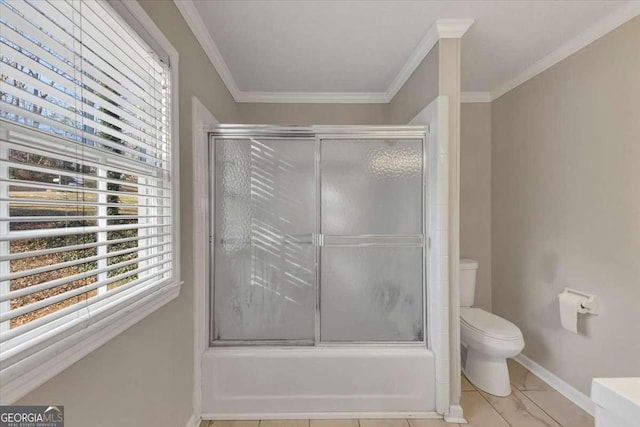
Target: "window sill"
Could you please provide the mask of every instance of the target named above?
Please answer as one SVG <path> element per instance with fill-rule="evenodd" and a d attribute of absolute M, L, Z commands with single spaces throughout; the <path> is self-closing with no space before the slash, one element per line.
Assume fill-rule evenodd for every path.
<path fill-rule="evenodd" d="M 157 291 L 128 306 L 124 311 L 115 313 L 64 339 L 74 342 L 61 351 L 50 351 L 44 350 L 38 353 L 37 357 L 43 360 L 36 367 L 21 375 L 1 384 L 0 391 L 0 405 L 6 405 L 11 404 L 35 389 L 93 351 L 179 296 L 182 282 L 177 282 L 163 287 Z"/>

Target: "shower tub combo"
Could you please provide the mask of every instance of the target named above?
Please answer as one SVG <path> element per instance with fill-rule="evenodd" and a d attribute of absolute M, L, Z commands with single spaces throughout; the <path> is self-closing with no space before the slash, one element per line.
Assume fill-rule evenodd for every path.
<path fill-rule="evenodd" d="M 330 127 L 222 126 L 209 133 L 209 179 L 210 285 L 208 290 L 209 346 L 202 358 L 202 410 L 204 419 L 222 419 L 375 416 L 436 416 L 436 370 L 448 378 L 445 366 L 439 366 L 433 335 L 442 336 L 440 307 L 431 300 L 443 298 L 428 285 L 435 278 L 437 258 L 429 249 L 437 203 L 433 169 L 437 169 L 437 153 L 429 144 L 427 127 Z"/>

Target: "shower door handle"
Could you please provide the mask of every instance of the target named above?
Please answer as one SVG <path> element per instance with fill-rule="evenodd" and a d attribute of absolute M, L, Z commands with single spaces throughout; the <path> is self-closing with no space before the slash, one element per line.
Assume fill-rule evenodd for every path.
<path fill-rule="evenodd" d="M 315 233 L 310 233 L 306 234 L 294 234 L 290 235 L 284 239 L 284 244 L 310 245 L 315 245 L 316 241 L 315 237 Z"/>
<path fill-rule="evenodd" d="M 425 247 L 425 242 L 424 235 L 420 234 L 394 235 L 395 234 L 370 234 L 368 235 L 321 235 L 321 242 L 320 246 L 362 247 Z"/>

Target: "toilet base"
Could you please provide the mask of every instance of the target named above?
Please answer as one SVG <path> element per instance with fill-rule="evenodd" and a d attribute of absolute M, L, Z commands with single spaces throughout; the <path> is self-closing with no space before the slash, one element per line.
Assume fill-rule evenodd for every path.
<path fill-rule="evenodd" d="M 469 347 L 467 351 L 466 358 L 463 368 L 463 372 L 472 384 L 479 389 L 495 396 L 505 397 L 511 395 L 511 388 L 506 358 L 488 356 Z"/>

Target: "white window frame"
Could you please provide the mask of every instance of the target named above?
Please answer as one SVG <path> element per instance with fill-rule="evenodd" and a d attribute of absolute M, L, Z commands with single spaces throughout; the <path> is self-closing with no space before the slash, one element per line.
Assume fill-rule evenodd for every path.
<path fill-rule="evenodd" d="M 116 336 L 179 296 L 180 288 L 182 284 L 180 270 L 180 214 L 179 131 L 179 56 L 177 51 L 162 32 L 137 2 L 128 0 L 106 0 L 135 31 L 154 49 L 160 49 L 168 56 L 170 64 L 171 96 L 170 100 L 171 124 L 171 156 L 172 228 L 173 281 L 154 292 L 127 306 L 85 327 L 63 336 L 55 344 L 45 348 L 29 358 L 37 357 L 39 363 L 0 384 L 0 405 L 11 404 L 44 383 Z M 109 305 L 115 304 L 113 300 L 106 299 L 103 306 L 105 310 Z M 51 324 L 51 332 L 56 327 L 63 318 Z M 124 293 L 123 297 L 136 292 L 134 288 Z"/>

